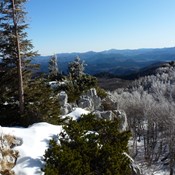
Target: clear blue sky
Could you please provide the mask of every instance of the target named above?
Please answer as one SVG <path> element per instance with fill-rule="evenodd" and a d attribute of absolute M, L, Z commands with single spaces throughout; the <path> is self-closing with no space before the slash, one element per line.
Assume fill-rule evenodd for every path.
<path fill-rule="evenodd" d="M 51 55 L 55 53 L 70 52 L 100 51 L 114 48 L 119 49 L 155 48 L 170 47 L 175 46 L 175 0 L 29 0 L 25 9 L 28 11 L 28 22 L 30 27 L 28 31 L 29 37 L 32 41 L 35 48 L 42 55 Z"/>

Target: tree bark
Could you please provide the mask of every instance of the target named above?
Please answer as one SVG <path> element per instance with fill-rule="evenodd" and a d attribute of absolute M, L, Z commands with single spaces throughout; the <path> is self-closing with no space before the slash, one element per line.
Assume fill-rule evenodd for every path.
<path fill-rule="evenodd" d="M 22 68 L 22 64 L 20 52 L 20 45 L 19 41 L 18 28 L 17 22 L 16 15 L 15 3 L 14 0 L 11 0 L 12 4 L 13 14 L 13 19 L 15 34 L 16 42 L 17 58 L 17 64 L 18 80 L 19 82 L 18 87 L 19 103 L 20 113 L 21 115 L 24 111 L 24 92 L 23 83 Z"/>

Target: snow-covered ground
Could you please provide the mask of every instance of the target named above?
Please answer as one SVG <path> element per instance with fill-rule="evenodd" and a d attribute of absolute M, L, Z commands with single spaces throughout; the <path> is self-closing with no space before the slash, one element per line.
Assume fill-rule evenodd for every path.
<path fill-rule="evenodd" d="M 14 170 L 16 175 L 39 175 L 44 174 L 40 171 L 43 166 L 43 156 L 45 152 L 45 151 L 48 147 L 49 140 L 54 137 L 57 137 L 58 135 L 62 130 L 62 126 L 58 126 L 49 124 L 44 122 L 42 123 L 37 123 L 27 128 L 9 127 L 2 127 L 2 130 L 3 134 L 8 134 L 13 135 L 16 137 L 22 138 L 23 142 L 24 143 L 20 146 L 15 147 L 15 149 L 19 151 L 20 156 L 17 161 L 17 163 L 13 170 Z M 70 116 L 74 119 L 76 119 L 83 114 L 87 114 L 89 112 L 80 108 L 76 108 L 71 114 L 70 112 Z"/>
<path fill-rule="evenodd" d="M 41 167 L 43 166 L 42 157 L 44 154 L 46 149 L 47 149 L 49 141 L 52 137 L 56 136 L 61 132 L 62 128 L 62 126 L 56 126 L 46 123 L 38 123 L 26 128 L 11 128 L 3 127 L 2 129 L 4 134 L 9 134 L 18 137 L 22 138 L 23 142 L 24 143 L 20 146 L 15 147 L 15 149 L 19 151 L 19 153 L 20 157 L 18 158 L 17 163 L 13 170 L 14 170 L 16 175 L 41 175 Z"/>

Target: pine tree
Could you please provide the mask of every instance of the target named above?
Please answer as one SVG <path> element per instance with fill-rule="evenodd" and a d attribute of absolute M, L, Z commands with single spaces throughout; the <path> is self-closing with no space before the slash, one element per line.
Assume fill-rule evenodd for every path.
<path fill-rule="evenodd" d="M 6 71 L 1 81 L 4 81 L 4 89 L 6 93 L 6 94 L 10 95 L 8 99 L 13 98 L 11 97 L 16 98 L 16 90 L 18 90 L 18 97 L 19 101 L 20 113 L 24 113 L 24 88 L 25 84 L 23 81 L 24 79 L 23 74 L 29 71 L 31 68 L 28 63 L 30 62 L 30 58 L 36 55 L 36 52 L 32 52 L 33 46 L 31 42 L 31 41 L 27 39 L 27 36 L 26 29 L 28 26 L 25 21 L 25 17 L 26 13 L 24 10 L 24 4 L 25 4 L 27 0 L 0 0 L 0 38 L 1 36 L 0 45 L 0 59 L 2 59 Z M 17 86 L 18 83 L 18 88 Z"/>
<path fill-rule="evenodd" d="M 59 116 L 60 114 L 60 109 L 59 100 L 56 93 L 54 91 L 46 82 L 47 82 L 45 78 L 41 76 L 36 78 L 35 79 L 35 80 L 31 82 L 27 88 L 26 89 L 26 93 L 25 98 L 27 102 L 25 106 L 25 110 L 24 117 L 23 116 L 25 125 L 30 125 L 37 122 L 48 122 L 54 124 L 60 124 L 61 120 Z"/>

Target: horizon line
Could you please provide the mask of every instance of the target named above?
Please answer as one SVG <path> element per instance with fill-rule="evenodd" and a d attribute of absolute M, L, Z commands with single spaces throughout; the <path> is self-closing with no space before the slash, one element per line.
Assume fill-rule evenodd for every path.
<path fill-rule="evenodd" d="M 114 48 L 103 50 L 96 51 L 94 50 L 80 51 L 65 52 L 67 51 L 63 52 L 61 52 L 55 53 L 55 52 L 52 54 L 40 54 L 40 56 L 51 56 L 57 54 L 55 55 L 62 54 L 81 54 L 91 52 L 98 53 L 103 52 L 107 52 L 112 50 L 121 51 L 125 51 L 129 50 L 127 51 L 143 50 L 145 49 L 145 50 L 149 49 L 147 50 L 152 49 L 152 50 L 157 49 L 164 49 L 175 48 L 175 46 L 171 46 L 167 47 L 152 47 L 154 48 L 148 47 L 138 48 L 128 49 L 130 48 L 126 49 L 118 49 Z"/>

